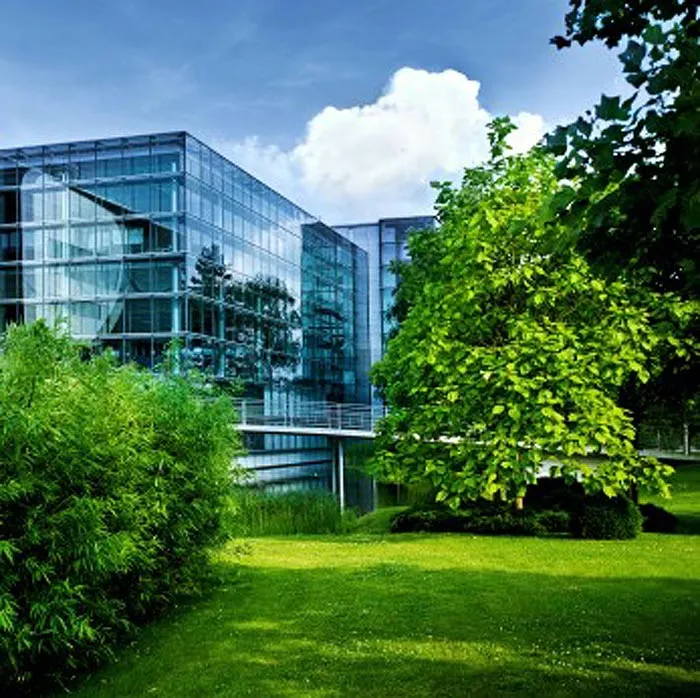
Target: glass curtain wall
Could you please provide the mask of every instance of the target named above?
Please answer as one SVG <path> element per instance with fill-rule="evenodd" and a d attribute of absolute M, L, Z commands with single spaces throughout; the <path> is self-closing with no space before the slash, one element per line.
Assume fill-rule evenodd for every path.
<path fill-rule="evenodd" d="M 182 138 L 174 134 L 0 151 L 0 330 L 10 321 L 32 321 L 41 317 L 53 322 L 61 318 L 78 338 L 91 340 L 98 337 L 121 356 L 151 367 L 167 342 L 182 333 L 182 297 L 184 274 L 184 194 Z"/>
<path fill-rule="evenodd" d="M 366 324 L 370 349 L 370 365 L 379 361 L 383 355 L 393 327 L 388 314 L 393 305 L 397 281 L 396 275 L 391 271 L 391 263 L 396 260 L 406 261 L 409 257 L 407 241 L 411 231 L 435 227 L 435 218 L 431 216 L 420 216 L 416 217 L 383 219 L 375 223 L 344 225 L 334 227 L 341 235 L 368 254 L 367 270 L 369 319 Z M 381 404 L 381 400 L 373 396 L 374 404 Z"/>
<path fill-rule="evenodd" d="M 112 347 L 121 359 L 155 367 L 168 341 L 180 338 L 185 361 L 224 380 L 240 380 L 246 396 L 259 399 L 264 411 L 293 410 L 308 400 L 366 401 L 368 397 L 367 254 L 187 133 L 170 133 L 0 151 L 0 332 L 9 322 L 63 319 L 75 336 Z M 249 465 L 259 467 L 262 480 L 322 484 L 330 478 L 330 454 L 324 438 L 263 436 L 250 439 Z"/>

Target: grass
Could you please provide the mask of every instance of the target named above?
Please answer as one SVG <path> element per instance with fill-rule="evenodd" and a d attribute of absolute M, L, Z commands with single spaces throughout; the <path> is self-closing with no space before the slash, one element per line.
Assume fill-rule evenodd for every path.
<path fill-rule="evenodd" d="M 74 693 L 75 698 L 102 698 L 122 696 L 311 696 L 315 697 L 380 696 L 678 696 L 700 695 L 700 536 L 645 534 L 635 541 L 585 541 L 551 538 L 498 538 L 446 535 L 356 535 L 262 538 L 251 541 L 251 554 L 239 565 L 230 547 L 221 551 L 220 566 L 228 581 L 209 597 L 182 608 L 144 630 L 132 647 L 124 651 L 114 665 L 92 675 Z M 685 519 L 700 514 L 700 475 L 689 470 L 679 474 L 676 501 L 669 507 Z M 379 530 L 381 514 L 373 518 Z"/>
<path fill-rule="evenodd" d="M 303 533 L 340 533 L 348 526 L 348 516 L 341 513 L 337 500 L 332 494 L 320 490 L 276 493 L 240 487 L 235 496 L 230 529 L 240 536 L 252 537 L 274 535 L 293 535 Z"/>
<path fill-rule="evenodd" d="M 679 533 L 700 534 L 700 468 L 696 465 L 681 464 L 676 467 L 676 473 L 672 480 L 672 500 L 666 500 L 659 497 L 641 495 L 640 501 L 648 501 L 670 510 L 679 518 Z"/>

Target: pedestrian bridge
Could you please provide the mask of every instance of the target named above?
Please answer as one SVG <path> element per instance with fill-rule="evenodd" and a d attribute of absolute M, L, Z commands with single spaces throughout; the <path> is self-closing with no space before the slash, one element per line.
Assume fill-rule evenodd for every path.
<path fill-rule="evenodd" d="M 325 436 L 340 439 L 347 438 L 374 439 L 376 422 L 387 414 L 386 406 L 360 403 L 312 402 L 298 402 L 276 407 L 268 401 L 256 399 L 240 398 L 235 400 L 240 419 L 238 427 L 241 432 L 248 433 Z M 692 449 L 686 432 L 683 447 L 676 449 L 648 448 L 638 451 L 643 456 L 652 456 L 661 459 L 683 461 L 697 461 L 700 457 L 700 453 Z"/>
<path fill-rule="evenodd" d="M 246 433 L 328 436 L 326 437 L 373 439 L 375 435 L 375 426 L 378 420 L 386 415 L 386 408 L 380 405 L 326 402 L 305 402 L 293 403 L 276 407 L 268 401 L 243 398 L 235 401 L 239 416 L 239 430 Z"/>

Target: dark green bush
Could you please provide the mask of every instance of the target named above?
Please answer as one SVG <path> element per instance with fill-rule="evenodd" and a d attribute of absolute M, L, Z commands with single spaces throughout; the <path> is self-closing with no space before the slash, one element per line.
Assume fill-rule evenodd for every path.
<path fill-rule="evenodd" d="M 569 516 L 565 511 L 515 511 L 505 505 L 479 502 L 470 507 L 453 512 L 447 508 L 411 509 L 399 513 L 392 519 L 390 530 L 395 533 L 410 532 L 450 532 L 498 535 L 543 535 L 547 533 L 567 531 Z"/>
<path fill-rule="evenodd" d="M 233 501 L 230 531 L 233 536 L 254 536 L 338 533 L 342 531 L 349 514 L 343 515 L 335 496 L 325 491 L 298 491 L 279 493 L 249 488 L 237 488 Z"/>
<path fill-rule="evenodd" d="M 81 359 L 81 349 L 62 333 L 41 324 L 11 327 L 0 346 L 0 686 L 15 692 L 40 678 L 60 678 L 107 657 L 113 644 L 136 623 L 169 603 L 179 594 L 196 589 L 207 566 L 207 548 L 222 539 L 222 522 L 231 486 L 231 465 L 240 445 L 229 400 L 215 397 L 202 381 L 193 376 L 154 375 L 131 366 L 117 366 L 109 355 Z"/>
<path fill-rule="evenodd" d="M 583 486 L 578 481 L 568 482 L 562 478 L 542 477 L 527 488 L 525 500 L 527 509 L 544 510 L 558 510 L 570 512 L 577 510 L 580 506 L 585 496 Z"/>
<path fill-rule="evenodd" d="M 639 505 L 640 512 L 643 517 L 643 531 L 647 532 L 664 533 L 673 533 L 676 529 L 678 524 L 678 520 L 676 516 L 666 510 L 651 503 Z"/>
<path fill-rule="evenodd" d="M 586 497 L 580 509 L 571 514 L 571 531 L 572 535 L 579 538 L 600 539 L 631 539 L 636 537 L 642 529 L 642 516 L 636 504 L 626 496 L 608 497 L 603 494 L 599 494 Z"/>

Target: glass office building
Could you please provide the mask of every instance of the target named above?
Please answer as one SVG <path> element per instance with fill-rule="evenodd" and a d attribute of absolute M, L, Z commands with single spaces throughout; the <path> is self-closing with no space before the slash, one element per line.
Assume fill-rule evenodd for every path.
<path fill-rule="evenodd" d="M 369 366 L 367 253 L 188 134 L 181 132 L 0 150 L 0 332 L 11 322 L 64 319 L 76 337 L 111 347 L 121 359 L 155 367 L 169 341 L 180 339 L 184 361 L 224 380 L 241 379 L 246 396 L 262 400 L 270 409 L 311 401 L 368 402 L 369 398 Z M 325 437 L 250 436 L 248 462 L 262 480 L 325 486 L 330 477 L 330 452 Z"/>
<path fill-rule="evenodd" d="M 368 256 L 369 302 L 370 312 L 369 328 L 370 344 L 370 358 L 372 365 L 383 356 L 387 341 L 393 328 L 393 324 L 388 314 L 393 305 L 394 294 L 398 283 L 395 273 L 391 269 L 392 261 L 405 261 L 409 259 L 407 242 L 410 231 L 436 227 L 436 219 L 432 216 L 417 216 L 415 217 L 391 218 L 382 219 L 374 223 L 343 225 L 334 226 L 335 230 L 366 252 Z"/>

